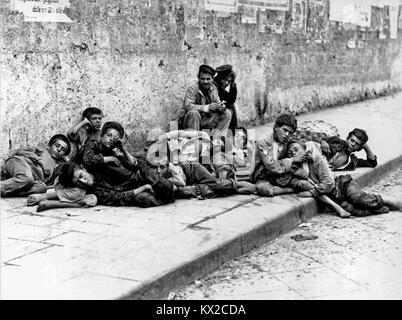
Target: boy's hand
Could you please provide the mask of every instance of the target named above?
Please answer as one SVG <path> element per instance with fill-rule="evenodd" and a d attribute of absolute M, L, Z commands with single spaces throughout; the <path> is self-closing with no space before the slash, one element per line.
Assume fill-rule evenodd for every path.
<path fill-rule="evenodd" d="M 168 134 L 165 133 L 161 134 L 158 138 L 158 142 L 162 143 L 163 142 L 167 141 L 168 140 L 167 135 Z"/>
<path fill-rule="evenodd" d="M 114 144 L 115 147 L 121 150 L 122 149 L 123 149 L 122 139 L 121 141 L 121 139 L 117 139 Z"/>
<path fill-rule="evenodd" d="M 138 164 L 138 160 L 134 157 L 132 157 L 132 162 L 131 160 L 129 161 L 131 165 L 137 166 L 136 165 Z"/>
<path fill-rule="evenodd" d="M 327 142 L 325 141 L 321 141 L 321 149 L 322 153 L 326 155 L 327 154 L 329 154 L 330 150 L 330 148 Z"/>
<path fill-rule="evenodd" d="M 222 101 L 219 105 L 218 103 L 218 107 L 217 111 L 220 113 L 222 113 L 226 110 L 225 101 Z"/>
<path fill-rule="evenodd" d="M 313 197 L 313 194 L 309 191 L 302 191 L 304 192 L 300 192 L 295 195 L 298 197 L 304 198 L 307 197 Z"/>
<path fill-rule="evenodd" d="M 88 119 L 88 118 L 85 117 L 83 120 L 83 123 L 84 121 L 85 125 L 90 125 L 88 126 L 92 127 L 91 123 Z"/>
<path fill-rule="evenodd" d="M 208 105 L 210 107 L 208 107 L 210 112 L 215 112 L 219 110 L 220 104 L 215 102 L 212 103 Z"/>
<path fill-rule="evenodd" d="M 307 152 L 303 154 L 302 155 L 291 158 L 292 159 L 292 163 L 303 163 L 309 161 L 307 160 L 311 160 L 311 154 Z"/>
<path fill-rule="evenodd" d="M 237 76 L 235 72 L 233 70 L 231 73 L 232 78 L 231 83 L 232 84 L 234 84 L 236 80 L 236 76 Z"/>
<path fill-rule="evenodd" d="M 121 164 L 119 160 L 115 157 L 111 156 L 106 156 L 108 157 L 104 157 L 104 161 L 105 163 L 109 163 L 115 166 L 120 166 Z"/>
<path fill-rule="evenodd" d="M 153 193 L 153 189 L 151 185 L 150 184 L 146 184 L 145 186 L 144 184 L 144 191 L 147 191 Z"/>

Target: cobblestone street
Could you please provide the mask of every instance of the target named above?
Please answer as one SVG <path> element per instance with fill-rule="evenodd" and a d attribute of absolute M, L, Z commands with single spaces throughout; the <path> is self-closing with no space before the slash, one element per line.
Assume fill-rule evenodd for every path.
<path fill-rule="evenodd" d="M 402 260 L 402 212 L 392 211 L 388 214 L 358 218 L 342 219 L 330 213 L 323 213 L 300 225 L 295 229 L 260 247 L 226 264 L 213 273 L 196 281 L 180 291 L 171 293 L 170 299 L 402 299 L 402 276 L 401 272 Z M 396 169 L 365 190 L 402 197 L 402 169 Z"/>

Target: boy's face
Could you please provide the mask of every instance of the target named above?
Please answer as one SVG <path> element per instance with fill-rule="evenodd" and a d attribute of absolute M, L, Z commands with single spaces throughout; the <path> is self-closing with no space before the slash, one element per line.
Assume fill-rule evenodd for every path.
<path fill-rule="evenodd" d="M 68 146 L 66 142 L 62 140 L 57 139 L 53 144 L 47 147 L 47 149 L 52 158 L 56 160 L 61 160 L 66 154 L 67 149 L 68 151 Z"/>
<path fill-rule="evenodd" d="M 282 143 L 284 143 L 288 141 L 291 136 L 295 131 L 293 128 L 287 125 L 284 125 L 280 127 L 274 127 L 274 138 L 277 142 Z"/>
<path fill-rule="evenodd" d="M 235 142 L 235 146 L 239 148 L 244 148 L 245 146 L 245 141 L 246 143 L 247 137 L 243 130 L 237 130 L 234 137 Z"/>
<path fill-rule="evenodd" d="M 73 180 L 73 184 L 79 187 L 84 187 L 82 188 L 89 187 L 90 187 L 94 185 L 94 180 L 93 176 L 84 169 L 85 168 L 79 167 L 74 171 Z"/>
<path fill-rule="evenodd" d="M 226 88 L 231 82 L 232 77 L 230 76 L 227 77 L 219 80 L 219 85 L 220 83 L 221 88 Z"/>
<path fill-rule="evenodd" d="M 198 79 L 200 87 L 204 90 L 208 90 L 210 88 L 213 81 L 213 78 L 211 74 L 200 72 L 199 75 Z"/>
<path fill-rule="evenodd" d="M 115 129 L 111 128 L 109 128 L 101 138 L 100 141 L 102 145 L 109 149 L 113 149 L 117 140 L 121 139 L 119 132 Z"/>
<path fill-rule="evenodd" d="M 289 145 L 287 155 L 290 159 L 291 158 L 303 155 L 303 154 L 305 151 L 303 147 L 298 143 L 294 142 Z"/>
<path fill-rule="evenodd" d="M 101 130 L 100 129 L 102 125 L 102 115 L 100 114 L 91 114 L 88 119 L 91 124 L 92 127 L 97 130 Z"/>
<path fill-rule="evenodd" d="M 361 140 L 356 137 L 356 136 L 352 134 L 352 135 L 349 136 L 346 141 L 348 150 L 350 152 L 355 152 L 359 150 L 363 144 Z"/>

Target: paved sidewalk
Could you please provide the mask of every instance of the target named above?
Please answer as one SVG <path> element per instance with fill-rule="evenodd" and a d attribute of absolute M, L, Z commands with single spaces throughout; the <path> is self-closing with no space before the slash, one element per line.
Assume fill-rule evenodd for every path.
<path fill-rule="evenodd" d="M 202 201 L 196 199 L 188 200 L 179 200 L 167 206 L 145 209 L 130 207 L 110 207 L 100 206 L 89 209 L 59 209 L 36 214 L 35 208 L 25 206 L 25 198 L 0 199 L 1 213 L 1 299 L 75 299 L 164 298 L 175 287 L 213 270 L 224 262 L 240 255 L 252 248 L 289 230 L 317 213 L 316 202 L 310 199 L 298 199 L 293 196 L 262 198 L 255 196 L 239 195 L 225 198 Z M 352 173 L 366 183 L 402 161 L 402 93 L 395 96 L 368 101 L 298 117 L 299 121 L 310 119 L 321 119 L 334 123 L 339 129 L 342 137 L 355 127 L 366 128 L 370 137 L 369 143 L 378 156 L 379 166 L 377 170 L 359 169 Z M 272 125 L 256 128 L 258 138 L 272 130 Z"/>
<path fill-rule="evenodd" d="M 340 300 L 361 299 L 402 300 L 402 275 L 401 271 L 402 259 L 402 213 L 397 211 L 392 211 L 387 214 L 341 219 L 334 215 L 326 214 L 319 214 L 308 221 L 299 225 L 292 230 L 236 259 L 229 261 L 215 271 L 170 294 L 171 299 L 180 300 L 206 299 L 211 300 L 247 300 L 251 299 L 272 300 L 318 299 L 323 300 L 333 299 Z M 383 177 L 376 184 L 366 188 L 371 192 L 378 192 L 390 196 L 402 196 L 402 167 Z"/>

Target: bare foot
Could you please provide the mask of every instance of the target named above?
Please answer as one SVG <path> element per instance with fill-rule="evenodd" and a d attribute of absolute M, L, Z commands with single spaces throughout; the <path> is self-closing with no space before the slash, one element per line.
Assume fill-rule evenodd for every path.
<path fill-rule="evenodd" d="M 49 204 L 47 200 L 43 200 L 41 201 L 40 201 L 37 207 L 37 212 L 45 211 L 46 210 L 50 209 Z"/>
<path fill-rule="evenodd" d="M 337 210 L 337 214 L 342 218 L 349 218 L 351 215 L 351 213 L 341 208 Z"/>
<path fill-rule="evenodd" d="M 33 195 L 29 195 L 27 199 L 27 206 L 33 206 L 37 204 L 41 201 L 46 199 L 46 196 L 43 194 L 31 194 Z"/>

